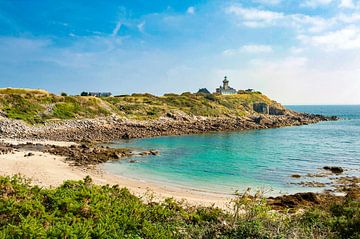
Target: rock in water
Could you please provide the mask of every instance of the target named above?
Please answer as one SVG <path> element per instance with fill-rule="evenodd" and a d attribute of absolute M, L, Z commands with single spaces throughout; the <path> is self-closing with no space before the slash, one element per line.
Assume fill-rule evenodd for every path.
<path fill-rule="evenodd" d="M 330 171 L 335 174 L 339 174 L 343 173 L 344 169 L 343 171 L 343 168 L 336 166 L 326 166 L 322 168 L 325 170 L 326 170 Z"/>

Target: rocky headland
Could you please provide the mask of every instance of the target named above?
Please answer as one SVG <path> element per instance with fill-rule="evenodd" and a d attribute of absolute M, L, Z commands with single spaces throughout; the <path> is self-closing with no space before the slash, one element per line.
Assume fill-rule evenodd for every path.
<path fill-rule="evenodd" d="M 76 142 L 87 141 L 107 142 L 122 139 L 150 137 L 172 135 L 194 134 L 201 133 L 225 131 L 233 131 L 274 128 L 289 126 L 296 126 L 316 123 L 321 121 L 336 120 L 336 118 L 288 111 L 283 115 L 255 114 L 250 116 L 238 117 L 213 117 L 191 116 L 183 114 L 178 114 L 168 113 L 167 115 L 155 120 L 134 120 L 121 118 L 115 115 L 93 119 L 80 119 L 56 121 L 50 121 L 40 125 L 30 125 L 22 121 L 5 118 L 0 119 L 0 137 L 4 138 L 21 139 L 44 139 L 62 141 L 72 141 Z"/>
<path fill-rule="evenodd" d="M 275 101 L 258 92 L 233 95 L 201 94 L 184 93 L 180 95 L 174 94 L 166 94 L 162 96 L 156 96 L 148 94 L 137 94 L 103 98 L 74 96 L 58 96 L 45 91 L 17 89 L 0 89 L 0 138 L 25 139 L 44 139 L 62 141 L 88 141 L 107 142 L 122 139 L 189 134 L 225 131 L 234 131 L 256 129 L 262 129 L 302 125 L 337 119 L 336 117 L 331 117 L 295 112 L 287 109 Z"/>

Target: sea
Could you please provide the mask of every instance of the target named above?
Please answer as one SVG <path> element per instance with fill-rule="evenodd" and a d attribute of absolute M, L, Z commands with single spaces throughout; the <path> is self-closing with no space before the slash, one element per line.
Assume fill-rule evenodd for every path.
<path fill-rule="evenodd" d="M 139 139 L 123 140 L 114 142 L 109 146 L 130 148 L 134 151 L 140 151 L 155 149 L 161 151 L 159 156 L 135 157 L 136 163 L 132 163 L 128 160 L 117 161 L 105 163 L 104 169 L 114 174 L 138 180 L 192 190 L 230 195 L 236 192 L 240 193 L 249 188 L 254 192 L 259 190 L 268 195 L 274 195 L 310 191 L 320 191 L 329 189 L 330 185 L 321 188 L 304 186 L 301 182 L 321 182 L 327 184 L 331 183 L 331 177 L 319 178 L 308 177 L 307 175 L 321 173 L 324 166 L 342 166 L 345 170 L 342 176 L 360 176 L 360 105 L 307 105 L 305 106 L 287 106 L 287 108 L 300 112 L 320 114 L 330 116 L 338 116 L 342 120 L 322 122 L 316 124 L 270 129 L 240 131 L 235 132 L 210 133 L 197 135 L 171 136 Z M 299 178 L 293 178 L 294 173 L 302 176 Z"/>

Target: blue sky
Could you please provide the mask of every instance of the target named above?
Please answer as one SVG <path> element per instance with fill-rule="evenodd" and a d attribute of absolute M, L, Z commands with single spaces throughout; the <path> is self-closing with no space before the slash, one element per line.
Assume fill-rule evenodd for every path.
<path fill-rule="evenodd" d="M 110 1 L 0 0 L 0 87 L 43 88 L 55 93 L 66 92 L 74 94 L 84 91 L 110 91 L 116 94 L 126 94 L 136 92 L 147 92 L 159 95 L 168 92 L 196 91 L 203 86 L 213 91 L 227 74 L 232 86 L 239 89 L 254 88 L 285 104 L 360 104 L 360 0 L 294 0 L 200 1 L 183 0 L 179 1 L 148 0 Z"/>

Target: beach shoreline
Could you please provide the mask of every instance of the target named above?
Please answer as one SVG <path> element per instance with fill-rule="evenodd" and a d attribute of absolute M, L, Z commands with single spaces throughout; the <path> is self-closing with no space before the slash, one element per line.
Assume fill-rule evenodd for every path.
<path fill-rule="evenodd" d="M 1 138 L 0 141 L 0 176 L 10 176 L 19 175 L 31 180 L 31 184 L 43 187 L 56 187 L 61 185 L 68 180 L 82 180 L 88 176 L 92 179 L 95 184 L 102 185 L 118 186 L 121 188 L 126 188 L 133 194 L 145 201 L 153 201 L 160 202 L 167 198 L 172 198 L 189 206 L 195 206 L 216 207 L 226 210 L 231 210 L 233 201 L 240 195 L 232 195 L 180 187 L 164 183 L 136 179 L 111 173 L 103 168 L 104 161 L 98 161 L 91 158 L 97 156 L 98 154 L 92 155 L 96 150 L 102 158 L 110 154 L 98 151 L 100 149 L 109 150 L 111 156 L 115 149 L 105 147 L 80 145 L 74 142 L 42 140 L 18 140 Z M 316 204 L 321 200 L 338 200 L 339 196 L 345 196 L 349 193 L 358 191 L 358 178 L 348 178 L 344 177 L 339 179 L 339 187 L 343 187 L 343 191 L 321 192 L 316 193 L 312 192 L 300 192 L 293 194 L 287 194 L 275 196 L 261 195 L 267 198 L 267 201 L 276 208 L 291 208 L 303 205 Z M 137 155 L 130 154 L 121 155 L 117 160 L 124 160 Z M 71 161 L 72 157 L 68 157 L 69 153 L 76 159 L 83 157 L 88 159 L 80 162 Z M 62 155 L 64 149 L 71 150 Z M 77 155 L 80 151 L 87 153 L 83 154 Z M 49 150 L 49 148 L 56 151 Z M 56 149 L 63 149 L 59 151 Z"/>
<path fill-rule="evenodd" d="M 170 197 L 180 201 L 184 200 L 191 205 L 208 206 L 214 206 L 225 209 L 227 208 L 229 203 L 233 197 L 188 189 L 173 187 L 169 185 L 149 182 L 133 179 L 113 174 L 104 170 L 102 165 L 93 165 L 86 167 L 70 166 L 65 157 L 37 151 L 21 150 L 16 151 L 0 155 L 0 175 L 5 176 L 9 176 L 20 175 L 31 180 L 31 184 L 43 187 L 57 187 L 67 180 L 81 180 L 89 175 L 95 183 L 101 185 L 117 185 L 128 188 L 131 192 L 137 196 L 142 197 L 149 195 L 158 202 Z M 3 142 L 18 144 L 31 143 L 52 145 L 67 146 L 75 144 L 71 142 L 37 141 L 22 140 L 18 141 L 11 139 L 0 139 Z M 30 154 L 32 156 L 25 156 Z"/>

